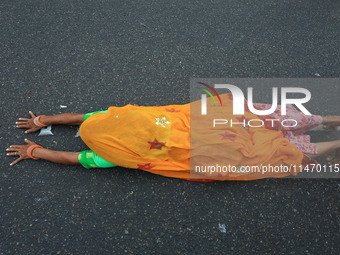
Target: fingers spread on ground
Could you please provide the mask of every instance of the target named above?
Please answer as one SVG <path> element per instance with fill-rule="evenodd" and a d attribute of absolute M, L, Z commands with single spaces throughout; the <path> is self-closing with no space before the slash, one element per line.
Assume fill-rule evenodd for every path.
<path fill-rule="evenodd" d="M 26 125 L 18 125 L 15 127 L 20 128 L 22 129 L 23 128 L 28 128 L 28 126 Z"/>
<path fill-rule="evenodd" d="M 17 159 L 10 164 L 12 166 L 16 164 L 22 160 L 21 156 L 20 158 Z"/>
<path fill-rule="evenodd" d="M 23 145 L 11 145 L 10 148 L 12 149 L 13 148 L 17 149 L 21 147 Z"/>
<path fill-rule="evenodd" d="M 32 113 L 34 112 L 29 111 L 29 113 L 33 119 L 34 118 L 37 117 Z"/>
<path fill-rule="evenodd" d="M 5 150 L 7 151 L 17 151 L 19 149 L 11 147 L 7 149 Z"/>
<path fill-rule="evenodd" d="M 19 156 L 18 153 L 14 152 L 10 152 L 12 153 L 8 153 L 5 155 L 10 156 Z"/>
<path fill-rule="evenodd" d="M 30 120 L 31 119 L 25 118 L 19 118 L 19 120 L 26 121 Z"/>

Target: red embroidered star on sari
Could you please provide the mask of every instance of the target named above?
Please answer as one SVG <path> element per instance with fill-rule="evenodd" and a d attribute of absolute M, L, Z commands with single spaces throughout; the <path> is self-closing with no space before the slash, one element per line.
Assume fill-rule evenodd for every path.
<path fill-rule="evenodd" d="M 165 147 L 166 142 L 160 142 L 156 139 L 155 138 L 153 142 L 148 141 L 148 142 L 150 145 L 150 149 L 156 149 L 161 150 L 164 145 Z"/>
<path fill-rule="evenodd" d="M 235 134 L 231 134 L 227 132 L 223 133 L 225 134 L 218 134 L 222 136 L 222 140 L 224 140 L 228 139 L 232 141 L 235 141 L 236 137 L 236 135 Z"/>

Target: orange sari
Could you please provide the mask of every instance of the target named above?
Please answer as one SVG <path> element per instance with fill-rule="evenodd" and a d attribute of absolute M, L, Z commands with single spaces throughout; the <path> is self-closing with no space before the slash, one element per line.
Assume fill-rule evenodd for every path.
<path fill-rule="evenodd" d="M 185 179 L 238 180 L 249 180 L 272 177 L 282 177 L 290 175 L 297 175 L 292 171 L 285 173 L 268 173 L 264 174 L 237 172 L 225 175 L 213 176 L 207 173 L 202 173 L 194 178 L 190 171 L 190 163 L 200 164 L 202 161 L 214 163 L 229 164 L 237 166 L 250 165 L 300 165 L 304 154 L 278 131 L 268 129 L 264 127 L 258 128 L 243 128 L 240 124 L 232 127 L 224 126 L 213 128 L 211 119 L 224 117 L 238 121 L 237 116 L 232 115 L 232 100 L 228 94 L 221 95 L 224 107 L 208 107 L 208 117 L 202 118 L 200 111 L 200 100 L 186 105 L 148 106 L 134 106 L 129 104 L 123 107 L 110 107 L 107 113 L 98 113 L 88 118 L 80 127 L 80 136 L 90 149 L 109 162 L 123 167 L 139 169 L 164 176 Z M 244 118 L 260 119 L 255 115 L 246 111 Z M 190 114 L 193 122 L 200 124 L 190 128 Z M 231 134 L 230 139 L 222 134 Z M 190 135 L 194 137 L 190 146 Z M 208 149 L 210 157 L 206 157 Z M 208 103 L 213 101 L 209 98 Z"/>

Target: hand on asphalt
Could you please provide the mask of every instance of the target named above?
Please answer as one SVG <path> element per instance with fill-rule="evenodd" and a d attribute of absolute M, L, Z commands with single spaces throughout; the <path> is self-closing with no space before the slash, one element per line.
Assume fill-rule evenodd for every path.
<path fill-rule="evenodd" d="M 27 149 L 32 145 L 33 145 L 37 144 L 27 139 L 25 139 L 26 145 L 12 145 L 8 148 L 5 150 L 8 151 L 7 156 L 20 156 L 10 164 L 12 166 L 25 159 L 29 159 L 30 158 L 27 154 Z"/>
<path fill-rule="evenodd" d="M 25 128 L 28 129 L 24 132 L 26 133 L 31 133 L 39 131 L 42 127 L 40 127 L 34 124 L 34 118 L 36 118 L 36 114 L 35 116 L 30 110 L 29 113 L 30 114 L 32 118 L 31 119 L 27 118 L 19 118 L 19 121 L 21 122 L 17 122 L 15 123 L 17 128 Z"/>

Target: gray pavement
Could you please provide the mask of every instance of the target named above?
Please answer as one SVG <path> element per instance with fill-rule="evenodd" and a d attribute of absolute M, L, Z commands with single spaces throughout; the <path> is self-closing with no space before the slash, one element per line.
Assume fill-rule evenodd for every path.
<path fill-rule="evenodd" d="M 13 124 L 17 118 L 28 116 L 28 109 L 37 114 L 55 114 L 65 112 L 84 113 L 132 103 L 143 105 L 183 104 L 189 102 L 189 80 L 193 77 L 259 77 L 332 78 L 339 77 L 339 30 L 340 8 L 339 1 L 331 0 L 315 1 L 299 0 L 271 1 L 267 0 L 243 1 L 229 0 L 189 1 L 57 1 L 37 0 L 33 1 L 1 0 L 0 5 L 0 63 L 1 67 L 0 100 L 0 137 L 2 162 L 0 176 L 0 254 L 339 254 L 339 180 L 319 179 L 271 179 L 247 182 L 227 182 L 199 183 L 161 177 L 136 170 L 117 168 L 102 170 L 86 170 L 79 166 L 64 166 L 42 161 L 26 161 L 9 168 L 10 159 L 6 158 L 5 148 L 11 144 L 19 144 L 28 138 L 50 149 L 80 151 L 87 147 L 75 136 L 77 127 L 54 127 L 54 136 L 40 137 L 36 134 L 26 135 Z M 314 107 L 317 114 L 339 114 L 338 89 Z M 340 139 L 339 133 L 316 133 L 313 141 Z M 218 228 L 219 224 L 225 224 L 227 232 L 223 233 Z M 61 109 L 59 105 L 66 105 L 67 109 Z"/>

